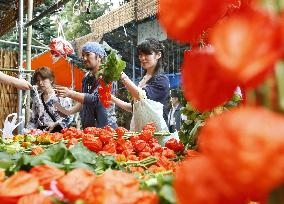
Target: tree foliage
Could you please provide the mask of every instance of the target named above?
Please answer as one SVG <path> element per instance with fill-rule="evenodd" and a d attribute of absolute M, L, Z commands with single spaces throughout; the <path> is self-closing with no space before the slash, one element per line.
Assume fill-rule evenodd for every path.
<path fill-rule="evenodd" d="M 78 16 L 73 13 L 73 8 L 75 1 L 76 0 L 72 0 L 65 6 L 64 11 L 60 13 L 60 17 L 62 20 L 64 24 L 64 30 L 65 36 L 67 40 L 73 40 L 77 38 L 85 35 L 91 32 L 91 29 L 89 25 L 88 26 L 88 21 L 91 20 L 95 19 L 102 15 L 108 10 L 110 9 L 111 3 L 92 3 L 90 8 L 90 12 L 82 12 Z"/>

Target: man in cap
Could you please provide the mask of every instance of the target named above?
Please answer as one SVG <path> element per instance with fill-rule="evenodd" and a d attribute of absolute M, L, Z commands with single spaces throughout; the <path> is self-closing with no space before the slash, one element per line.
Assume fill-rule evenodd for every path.
<path fill-rule="evenodd" d="M 87 42 L 82 48 L 82 58 L 85 65 L 89 70 L 89 71 L 85 76 L 82 81 L 82 93 L 70 90 L 66 87 L 57 87 L 57 95 L 59 96 L 68 97 L 80 103 L 77 104 L 67 112 L 62 111 L 62 113 L 67 114 L 72 114 L 80 110 L 80 113 L 82 128 L 91 127 L 96 127 L 101 128 L 107 125 L 111 126 L 113 128 L 117 128 L 115 113 L 115 108 L 113 103 L 109 109 L 104 108 L 102 104 L 99 99 L 98 88 L 99 84 L 95 76 L 99 69 L 102 61 L 106 56 L 106 52 L 99 43 L 95 42 Z M 60 111 L 61 107 L 57 107 Z"/>

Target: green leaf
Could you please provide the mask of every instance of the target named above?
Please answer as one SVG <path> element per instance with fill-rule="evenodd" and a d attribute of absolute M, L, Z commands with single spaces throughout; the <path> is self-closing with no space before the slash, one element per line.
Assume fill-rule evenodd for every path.
<path fill-rule="evenodd" d="M 19 153 L 11 155 L 5 152 L 0 152 L 0 168 L 2 168 L 6 170 L 7 172 L 8 170 L 8 174 L 10 174 L 14 173 L 14 169 L 17 165 L 19 159 L 20 160 L 22 157 L 23 156 Z"/>
<path fill-rule="evenodd" d="M 172 185 L 174 178 L 172 175 L 167 175 L 166 177 L 165 175 L 163 179 L 165 184 L 169 184 Z"/>
<path fill-rule="evenodd" d="M 13 165 L 15 163 L 11 160 L 0 160 L 0 168 L 3 169 L 7 169 Z"/>
<path fill-rule="evenodd" d="M 61 163 L 68 157 L 70 153 L 68 149 L 66 147 L 64 143 L 60 142 L 60 143 L 54 145 L 45 150 L 44 152 L 38 155 L 32 157 L 31 161 L 31 165 L 34 166 L 38 165 L 43 164 L 43 161 L 48 161 L 57 163 Z"/>
<path fill-rule="evenodd" d="M 67 148 L 63 142 L 61 142 L 57 144 L 52 146 L 47 149 L 41 154 L 39 155 L 46 156 L 50 158 L 50 161 L 58 163 L 64 160 L 66 157 L 68 153 L 68 149 Z"/>
<path fill-rule="evenodd" d="M 145 183 L 148 187 L 155 186 L 159 185 L 158 184 L 158 182 L 157 178 L 151 178 L 147 180 L 146 179 Z"/>
<path fill-rule="evenodd" d="M 53 166 L 60 169 L 64 169 L 65 166 L 62 164 L 57 163 L 47 160 L 42 160 L 42 162 L 41 160 L 42 164 L 47 164 L 45 165 Z"/>
<path fill-rule="evenodd" d="M 284 204 L 284 186 L 282 186 L 284 185 L 280 186 L 272 191 L 269 195 L 267 202 L 267 204 Z"/>
<path fill-rule="evenodd" d="M 278 62 L 275 70 L 276 79 L 278 91 L 278 104 L 281 111 L 284 112 L 284 61 L 280 61 L 282 62 Z"/>
<path fill-rule="evenodd" d="M 86 163 L 92 164 L 96 164 L 97 154 L 91 151 L 87 148 L 81 143 L 81 142 L 77 144 L 72 148 L 70 150 L 71 153 L 76 160 Z"/>
<path fill-rule="evenodd" d="M 115 162 L 115 157 L 107 155 L 99 155 L 97 159 L 95 172 L 98 174 L 100 174 L 104 172 L 106 170 L 110 168 L 113 169 L 117 169 L 119 167 L 116 161 Z"/>
<path fill-rule="evenodd" d="M 87 204 L 83 201 L 85 200 L 77 200 L 76 199 L 75 204 Z"/>
<path fill-rule="evenodd" d="M 49 157 L 46 155 L 40 155 L 42 154 L 34 156 L 33 156 L 30 162 L 31 166 L 35 166 L 39 165 L 44 164 L 43 161 L 49 161 L 51 160 L 50 157 Z"/>
<path fill-rule="evenodd" d="M 106 155 L 104 156 L 103 157 L 104 162 L 108 167 L 106 168 L 114 167 L 117 163 L 114 156 Z"/>
<path fill-rule="evenodd" d="M 14 143 L 7 145 L 5 145 L 5 151 L 10 154 L 14 154 L 20 151 L 21 149 L 22 151 L 22 149 L 21 145 L 17 142 L 14 142 Z"/>
<path fill-rule="evenodd" d="M 99 72 L 98 71 L 98 76 L 102 76 L 102 78 L 105 84 L 108 84 L 112 82 L 112 81 L 116 81 L 120 79 L 121 72 L 123 71 L 126 66 L 126 64 L 118 55 L 114 50 L 112 50 L 106 59 L 106 62 L 101 65 L 101 68 Z"/>
<path fill-rule="evenodd" d="M 28 142 L 35 142 L 36 141 L 36 137 L 32 135 L 29 134 L 25 136 L 25 141 Z"/>
<path fill-rule="evenodd" d="M 172 186 L 168 185 L 164 185 L 161 189 L 159 193 L 160 197 L 164 199 L 169 203 L 173 204 L 176 203 L 175 194 Z"/>
<path fill-rule="evenodd" d="M 70 169 L 83 168 L 87 169 L 91 171 L 95 172 L 95 170 L 94 166 L 84 163 L 80 161 L 76 161 L 72 163 L 69 165 L 69 167 Z"/>
<path fill-rule="evenodd" d="M 20 170 L 29 170 L 31 167 L 30 163 L 31 159 L 32 158 L 28 155 L 24 155 L 26 154 L 22 155 L 23 156 L 19 158 L 15 163 L 15 165 L 10 167 L 8 171 L 10 172 L 8 173 L 13 173 Z"/>
<path fill-rule="evenodd" d="M 164 182 L 164 176 L 161 174 L 159 174 L 155 177 L 157 177 L 157 181 L 160 187 L 161 186 L 162 186 Z"/>
<path fill-rule="evenodd" d="M 0 152 L 0 160 L 15 160 L 19 159 L 22 155 L 21 153 L 17 153 L 12 155 L 7 153 L 8 152 Z"/>

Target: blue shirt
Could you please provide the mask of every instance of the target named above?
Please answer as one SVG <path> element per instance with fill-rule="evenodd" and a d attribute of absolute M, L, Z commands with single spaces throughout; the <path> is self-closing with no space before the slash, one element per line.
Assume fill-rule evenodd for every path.
<path fill-rule="evenodd" d="M 98 88 L 100 86 L 99 83 L 96 78 L 92 74 L 88 73 L 83 79 L 82 85 L 82 93 L 86 93 L 85 94 L 82 110 L 81 108 L 80 114 L 82 126 L 83 128 L 90 127 L 96 127 L 101 128 L 107 125 L 109 125 L 113 128 L 117 127 L 116 121 L 117 121 L 115 114 L 115 108 L 114 104 L 111 104 L 110 108 L 107 109 L 103 107 L 103 106 L 99 99 Z"/>
<path fill-rule="evenodd" d="M 146 93 L 148 99 L 162 103 L 164 105 L 163 108 L 163 116 L 166 122 L 167 120 L 167 113 L 166 108 L 168 103 L 169 91 L 169 80 L 167 76 L 163 74 L 158 73 L 158 74 L 153 75 L 147 82 L 145 87 L 143 87 L 143 91 L 144 89 Z"/>

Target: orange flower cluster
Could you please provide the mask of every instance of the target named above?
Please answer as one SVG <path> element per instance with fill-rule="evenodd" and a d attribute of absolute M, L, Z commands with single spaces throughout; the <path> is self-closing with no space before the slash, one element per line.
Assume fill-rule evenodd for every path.
<path fill-rule="evenodd" d="M 108 204 L 108 203 L 125 204 L 158 204 L 158 198 L 156 194 L 152 192 L 150 192 L 139 190 L 139 183 L 137 179 L 132 174 L 128 174 L 120 171 L 113 171 L 109 170 L 102 175 L 97 177 L 86 189 L 82 194 L 85 200 L 89 203 Z"/>
<path fill-rule="evenodd" d="M 1 204 L 50 204 L 53 197 L 68 203 L 74 202 L 77 200 L 82 200 L 87 203 L 108 204 L 108 203 L 125 204 L 158 204 L 158 197 L 154 192 L 143 191 L 139 189 L 139 182 L 133 175 L 119 171 L 106 171 L 102 176 L 97 176 L 92 172 L 88 170 L 80 168 L 73 170 L 65 175 L 64 171 L 45 165 L 31 168 L 30 173 L 22 171 L 18 172 L 0 184 L 0 196 Z M 52 190 L 50 186 L 52 181 L 56 181 L 57 182 L 56 186 L 58 193 L 62 194 L 62 197 L 58 197 Z M 47 196 L 45 192 L 39 193 L 39 186 L 43 186 L 45 190 L 48 190 L 51 195 Z"/>
<path fill-rule="evenodd" d="M 158 171 L 162 169 L 169 170 L 175 170 L 176 162 L 168 160 L 176 157 L 175 150 L 176 150 L 173 145 L 169 145 L 173 150 L 167 147 L 163 147 L 158 143 L 157 139 L 153 137 L 156 129 L 154 124 L 151 123 L 142 128 L 140 135 L 136 135 L 130 136 L 129 140 L 122 137 L 128 130 L 120 127 L 114 130 L 110 127 L 100 128 L 96 128 L 94 127 L 85 129 L 82 139 L 83 144 L 89 149 L 97 153 L 104 154 L 110 154 L 116 156 L 116 160 L 119 162 L 131 160 L 134 161 L 141 160 L 150 156 L 155 156 L 158 160 L 157 164 L 151 167 L 154 171 Z M 130 171 L 135 172 L 142 172 L 145 170 L 142 168 L 130 168 Z M 184 148 L 182 144 L 177 143 L 179 148 L 178 151 L 183 151 Z M 119 137 L 116 140 L 114 137 L 115 131 Z"/>
<path fill-rule="evenodd" d="M 207 43 L 207 46 L 201 49 L 194 47 L 190 52 L 186 51 L 182 68 L 182 74 L 183 88 L 185 97 L 191 104 L 195 108 L 200 111 L 208 111 L 219 105 L 223 104 L 231 98 L 237 86 L 241 86 L 245 90 L 256 87 L 273 69 L 276 62 L 282 57 L 284 52 L 283 17 L 277 13 L 269 12 L 257 4 L 257 0 L 201 0 L 197 1 L 191 0 L 186 1 L 178 0 L 160 0 L 159 5 L 160 9 L 159 14 L 159 19 L 161 24 L 165 29 L 170 37 L 181 42 L 191 43 L 196 44 L 197 39 L 202 35 L 202 41 Z"/>
<path fill-rule="evenodd" d="M 175 152 L 183 152 L 184 150 L 184 144 L 182 142 L 178 142 L 175 138 L 172 138 L 166 142 L 165 145 L 166 147 L 174 151 Z"/>
<path fill-rule="evenodd" d="M 39 186 L 39 182 L 37 178 L 33 175 L 23 171 L 19 171 L 9 178 L 0 184 L 0 197 L 1 203 L 6 204 L 10 204 L 17 203 L 20 198 L 29 195 L 33 194 L 37 192 Z"/>
<path fill-rule="evenodd" d="M 99 97 L 100 101 L 105 108 L 109 108 L 111 104 L 111 97 L 112 83 L 106 84 L 103 82 L 102 78 L 100 78 L 98 79 L 100 86 L 98 89 Z"/>
<path fill-rule="evenodd" d="M 37 177 L 40 185 L 44 187 L 44 189 L 50 189 L 50 184 L 52 180 L 57 180 L 66 174 L 65 173 L 65 172 L 56 168 L 52 166 L 45 165 L 41 165 L 32 168 L 29 173 L 30 173 L 36 177 Z"/>
<path fill-rule="evenodd" d="M 38 146 L 36 147 L 34 147 L 31 152 L 31 155 L 37 155 L 45 151 L 44 150 L 42 147 Z"/>
<path fill-rule="evenodd" d="M 177 40 L 181 42 L 189 42 L 194 40 L 198 38 L 202 32 L 215 24 L 217 20 L 224 16 L 226 13 L 228 4 L 223 0 L 209 0 L 211 1 L 201 0 L 197 1 L 193 0 L 186 0 L 188 1 L 178 0 L 173 1 L 171 0 L 159 0 L 159 20 L 161 24 L 165 29 L 167 33 L 172 39 Z"/>
<path fill-rule="evenodd" d="M 214 204 L 230 203 L 245 204 L 249 200 L 261 201 L 265 200 L 269 192 L 284 182 L 284 163 L 283 159 L 284 153 L 284 120 L 283 116 L 274 113 L 262 108 L 245 107 L 224 113 L 208 120 L 206 124 L 201 130 L 199 138 L 199 145 L 202 155 L 195 158 L 184 161 L 180 168 L 176 170 L 176 179 L 174 184 L 179 202 L 180 203 L 203 204 L 201 203 Z"/>
<path fill-rule="evenodd" d="M 183 89 L 186 98 L 194 108 L 200 111 L 208 111 L 219 105 L 223 104 L 231 98 L 237 85 L 243 87 L 245 91 L 260 84 L 273 69 L 277 61 L 284 55 L 284 30 L 283 12 L 269 12 L 263 8 L 258 0 L 215 0 L 183 1 L 159 0 L 159 17 L 161 24 L 165 29 L 170 37 L 182 42 L 196 42 L 201 35 L 203 41 L 209 44 L 199 49 L 194 46 L 192 51 L 185 52 L 182 68 Z M 284 181 L 283 171 L 284 141 L 284 117 L 261 108 L 244 107 L 209 119 L 201 130 L 199 138 L 199 146 L 202 154 L 194 158 L 186 160 L 176 171 L 176 179 L 174 183 L 179 204 L 228 204 L 245 204 L 250 200 L 265 201 L 267 194 Z"/>
<path fill-rule="evenodd" d="M 158 142 L 154 135 L 156 129 L 154 123 L 150 123 L 144 126 L 139 135 L 134 134 L 128 139 L 123 136 L 129 131 L 122 127 L 115 128 L 115 130 L 109 126 L 103 128 L 89 127 L 84 129 L 83 131 L 75 128 L 66 128 L 61 131 L 61 133 L 43 133 L 37 136 L 37 142 L 44 143 L 53 143 L 58 142 L 63 139 L 67 141 L 67 147 L 71 149 L 74 144 L 77 144 L 79 139 L 82 139 L 82 143 L 90 150 L 100 154 L 107 154 L 115 156 L 118 162 L 124 162 L 129 160 L 136 161 L 141 160 L 150 156 L 155 156 L 159 160 L 156 165 L 152 165 L 151 169 L 156 172 L 163 170 L 174 170 L 176 166 L 176 162 L 169 160 L 176 157 L 175 151 L 179 152 L 183 152 L 184 146 L 175 140 L 169 141 L 167 147 L 162 147 Z M 33 148 L 31 154 L 36 155 L 41 153 L 45 150 L 42 147 L 38 146 Z M 144 168 L 132 168 L 132 171 L 139 172 L 143 172 Z M 114 136 L 116 132 L 117 137 Z"/>
<path fill-rule="evenodd" d="M 37 136 L 37 142 L 39 143 L 43 143 L 47 144 L 52 143 L 56 143 L 62 140 L 63 139 L 63 135 L 60 133 L 53 133 L 45 132 Z"/>

